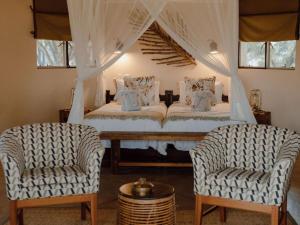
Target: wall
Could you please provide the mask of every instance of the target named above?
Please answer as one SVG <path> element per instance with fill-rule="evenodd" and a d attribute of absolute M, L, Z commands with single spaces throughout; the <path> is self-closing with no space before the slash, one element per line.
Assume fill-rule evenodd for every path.
<path fill-rule="evenodd" d="M 225 87 L 225 93 L 227 93 L 229 79 L 222 75 L 216 73 L 208 68 L 204 66 L 199 63 L 195 66 L 193 65 L 185 67 L 179 67 L 163 65 L 158 65 L 153 61 L 151 59 L 152 56 L 144 55 L 141 53 L 139 44 L 137 43 L 126 53 L 112 66 L 104 72 L 104 76 L 106 83 L 106 88 L 114 91 L 115 93 L 115 88 L 113 80 L 117 77 L 124 75 L 122 74 L 143 75 L 152 75 L 156 76 L 156 79 L 160 81 L 160 93 L 164 93 L 165 90 L 174 90 L 175 94 L 179 93 L 178 81 L 182 80 L 185 76 L 194 77 L 215 75 L 224 85 Z"/>
<path fill-rule="evenodd" d="M 277 126 L 290 128 L 300 132 L 300 121 L 299 117 L 300 113 L 300 96 L 299 92 L 300 80 L 300 76 L 299 72 L 300 68 L 300 46 L 297 42 L 297 55 L 296 70 L 276 70 L 270 69 L 266 70 L 262 69 L 240 69 L 239 74 L 245 86 L 247 93 L 252 89 L 259 88 L 262 92 L 262 109 L 272 111 L 272 123 Z M 178 87 L 177 83 L 185 76 L 196 77 L 210 75 L 216 75 L 218 80 L 221 80 L 225 85 L 225 94 L 228 94 L 228 78 L 216 73 L 203 65 L 199 64 L 195 66 L 178 68 L 164 65 L 156 65 L 155 62 L 151 61 L 149 56 L 142 55 L 137 43 L 126 54 L 104 73 L 104 75 L 106 82 L 106 88 L 112 90 L 113 94 L 115 90 L 113 79 L 123 74 L 146 75 L 154 75 L 161 81 L 160 92 L 162 93 L 168 89 L 174 90 L 175 93 L 178 93 Z"/>
<path fill-rule="evenodd" d="M 58 110 L 70 106 L 71 88 L 73 88 L 76 71 L 73 69 L 36 69 L 36 43 L 31 34 L 32 28 L 32 14 L 29 7 L 31 0 L 7 0 L 1 1 L 0 14 L 0 107 L 0 132 L 9 127 L 21 124 L 36 122 L 51 121 L 58 121 Z M 91 92 L 94 87 L 93 81 L 89 81 L 87 85 L 87 92 Z M 94 100 L 91 96 L 87 100 L 89 105 Z"/>

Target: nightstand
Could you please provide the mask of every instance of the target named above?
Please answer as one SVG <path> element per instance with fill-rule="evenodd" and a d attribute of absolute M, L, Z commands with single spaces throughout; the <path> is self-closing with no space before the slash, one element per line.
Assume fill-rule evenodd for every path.
<path fill-rule="evenodd" d="M 66 123 L 68 119 L 70 111 L 70 109 L 63 109 L 59 110 L 59 122 L 64 123 Z M 92 110 L 86 108 L 84 111 L 84 114 L 86 114 L 92 111 Z"/>
<path fill-rule="evenodd" d="M 261 110 L 259 111 L 255 111 L 253 112 L 258 124 L 262 124 L 271 125 L 271 112 Z"/>

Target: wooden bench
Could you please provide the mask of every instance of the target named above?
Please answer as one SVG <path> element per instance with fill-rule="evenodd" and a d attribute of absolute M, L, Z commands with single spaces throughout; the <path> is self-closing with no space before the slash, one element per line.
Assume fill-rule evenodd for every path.
<path fill-rule="evenodd" d="M 164 132 L 101 132 L 99 136 L 101 140 L 111 140 L 111 166 L 113 174 L 118 172 L 118 168 L 123 166 L 130 167 L 192 167 L 192 163 L 168 162 L 139 162 L 121 161 L 120 142 L 122 140 L 133 140 L 156 141 L 201 141 L 205 137 L 206 133 L 198 132 L 168 132 L 170 133 Z"/>

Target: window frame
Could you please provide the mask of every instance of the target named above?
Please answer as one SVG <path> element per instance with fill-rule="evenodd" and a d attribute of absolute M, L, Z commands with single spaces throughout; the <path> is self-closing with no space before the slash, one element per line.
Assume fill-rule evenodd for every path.
<path fill-rule="evenodd" d="M 241 45 L 241 41 L 239 41 L 238 46 L 238 69 L 257 69 L 261 70 L 261 69 L 265 70 L 269 69 L 270 70 L 295 70 L 296 64 L 295 67 L 289 67 L 291 68 L 283 67 L 270 67 L 270 51 L 271 41 L 266 41 L 264 42 L 265 46 L 265 65 L 264 67 L 260 67 L 242 66 L 240 65 L 241 61 L 241 49 L 240 51 Z"/>
<path fill-rule="evenodd" d="M 70 66 L 69 61 L 69 42 L 71 41 L 62 41 L 63 45 L 64 57 L 65 65 L 63 66 L 40 66 L 36 65 L 37 67 L 37 69 L 73 69 L 77 67 L 75 66 Z M 38 41 L 39 41 L 39 39 L 35 40 Z M 54 41 L 56 40 L 52 40 L 50 41 Z"/>

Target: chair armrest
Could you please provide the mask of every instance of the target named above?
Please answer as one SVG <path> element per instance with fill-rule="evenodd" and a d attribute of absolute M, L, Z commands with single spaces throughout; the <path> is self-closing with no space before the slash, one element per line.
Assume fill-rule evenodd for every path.
<path fill-rule="evenodd" d="M 7 195 L 10 200 L 14 200 L 18 198 L 20 180 L 25 167 L 25 162 L 23 150 L 13 133 L 8 132 L 1 134 L 0 141 L 0 160 L 2 164 L 5 176 L 6 186 Z"/>
<path fill-rule="evenodd" d="M 300 150 L 300 136 L 297 134 L 293 134 L 282 146 L 279 151 L 274 167 L 271 172 L 270 184 L 269 187 L 270 192 L 269 196 L 271 201 L 270 204 L 280 205 L 284 200 L 288 191 L 290 183 L 290 180 L 294 165 Z"/>
<path fill-rule="evenodd" d="M 206 177 L 210 174 L 222 169 L 225 168 L 225 148 L 221 140 L 221 136 L 217 131 L 212 131 L 206 136 L 204 140 L 199 143 L 200 144 L 193 149 L 189 151 L 192 159 L 194 172 L 194 185 L 198 192 L 205 184 Z"/>
<path fill-rule="evenodd" d="M 78 152 L 78 163 L 82 170 L 87 174 L 89 178 L 95 179 L 99 179 L 101 164 L 103 156 L 105 151 L 102 145 L 101 144 L 98 133 L 95 129 L 91 127 L 87 127 L 87 128 L 82 137 L 79 145 Z"/>

